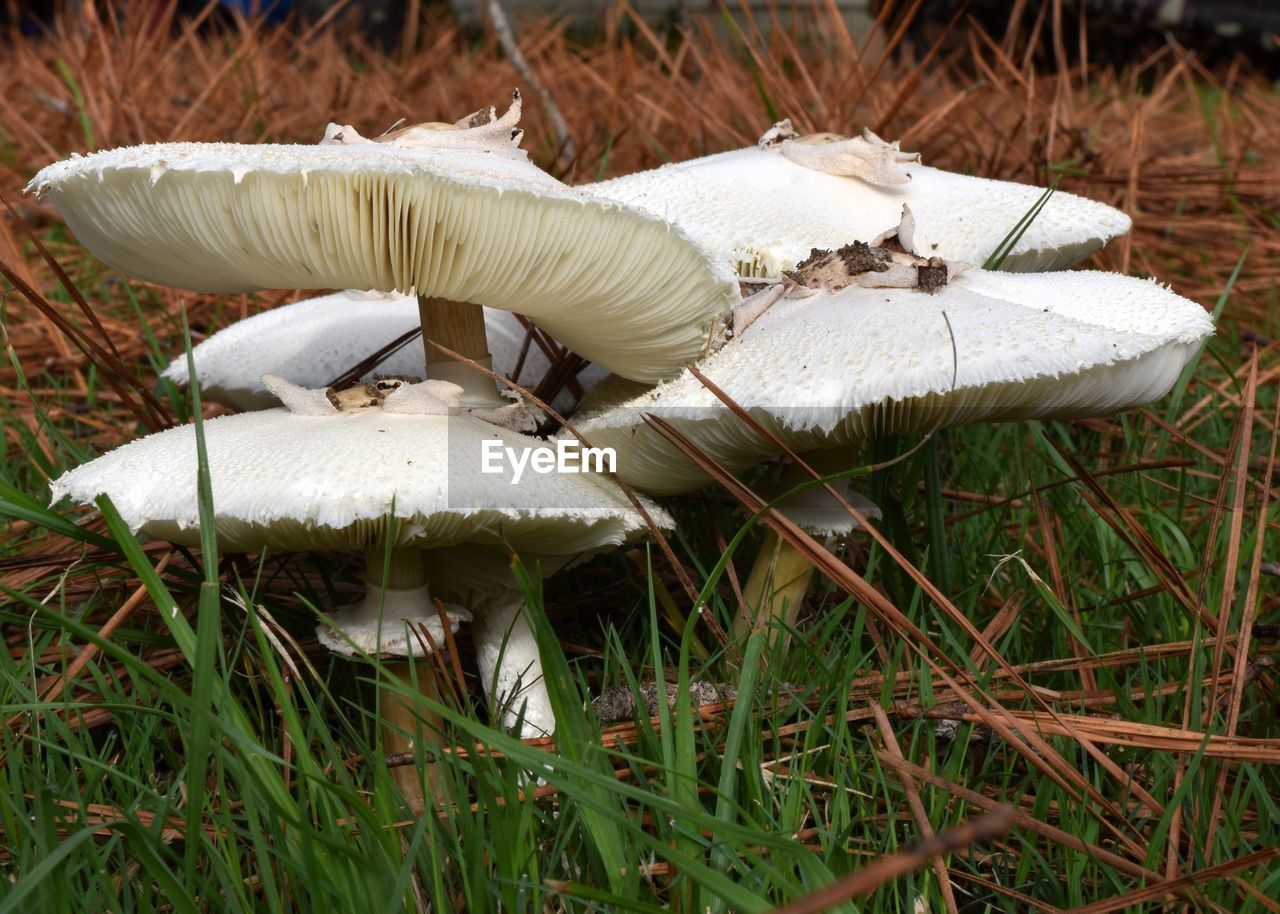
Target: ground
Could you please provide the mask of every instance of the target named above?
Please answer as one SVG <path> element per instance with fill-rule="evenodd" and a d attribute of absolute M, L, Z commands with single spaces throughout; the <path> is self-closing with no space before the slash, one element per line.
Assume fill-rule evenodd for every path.
<path fill-rule="evenodd" d="M 591 563 L 540 585 L 527 570 L 561 734 L 555 745 L 519 742 L 488 727 L 473 671 L 450 664 L 441 674 L 444 753 L 386 756 L 376 715 L 381 667 L 334 660 L 310 634 L 314 613 L 359 593 L 355 560 L 317 556 L 221 556 L 137 541 L 107 517 L 46 504 L 48 478 L 157 424 L 190 416 L 189 396 L 155 378 L 181 346 L 184 311 L 193 338 L 297 295 L 201 296 L 129 281 L 82 252 L 51 207 L 19 192 L 36 169 L 71 152 L 167 138 L 316 141 L 330 119 L 374 136 L 401 118 L 447 121 L 506 98 L 522 80 L 489 36 L 469 41 L 442 18 L 424 22 L 414 47 L 378 53 L 337 25 L 309 32 L 243 23 L 200 29 L 126 9 L 121 19 L 63 20 L 49 37 L 18 40 L 0 61 L 0 185 L 14 212 L 0 223 L 0 260 L 12 290 L 5 297 L 0 513 L 4 513 L 0 762 L 0 910 L 681 910 L 824 910 L 862 894 L 859 911 L 910 911 L 922 894 L 933 911 L 1276 910 L 1280 889 L 1280 741 L 1276 714 L 1273 466 L 1280 373 L 1275 278 L 1280 271 L 1280 96 L 1246 59 L 1208 65 L 1175 43 L 1117 67 L 1053 53 L 1053 24 L 995 35 L 961 25 L 939 54 L 905 53 L 888 34 L 865 51 L 819 10 L 799 33 L 655 33 L 615 12 L 602 39 L 583 46 L 550 21 L 520 23 L 517 37 L 547 96 L 528 92 L 525 147 L 548 168 L 560 152 L 546 105 L 562 111 L 578 153 L 562 176 L 577 183 L 746 144 L 784 115 L 802 130 L 871 128 L 942 167 L 1043 184 L 1107 201 L 1134 215 L 1135 229 L 1086 265 L 1159 278 L 1218 314 L 1220 332 L 1166 401 L 1103 420 L 968 428 L 876 447 L 864 489 L 886 512 L 877 537 L 855 533 L 826 564 L 788 645 L 724 637 L 761 533 L 724 488 L 675 501 L 681 535 Z M 585 702 L 608 686 L 661 678 L 675 683 L 677 700 L 652 717 L 603 726 Z M 432 761 L 443 806 L 414 817 L 391 773 Z M 682 700 L 693 680 L 736 685 L 732 702 Z M 980 839 L 948 830 L 1010 804 Z M 951 843 L 904 851 L 936 832 Z"/>

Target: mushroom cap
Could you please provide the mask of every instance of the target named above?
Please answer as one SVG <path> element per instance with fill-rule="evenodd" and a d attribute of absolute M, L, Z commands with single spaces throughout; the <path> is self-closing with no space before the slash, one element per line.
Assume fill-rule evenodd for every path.
<path fill-rule="evenodd" d="M 1007 274 L 973 270 L 960 275 L 936 293 L 856 287 L 778 302 L 747 330 L 698 365 L 703 374 L 796 452 L 858 444 L 876 435 L 921 433 L 944 426 L 984 421 L 1104 415 L 1164 395 L 1213 328 L 1205 309 L 1154 282 L 1098 272 Z M 652 413 L 674 425 L 719 463 L 735 473 L 778 453 L 686 370 L 680 377 L 614 406 L 580 413 L 574 425 L 594 447 L 616 447 L 621 479 L 650 494 L 674 494 L 704 485 L 709 479 L 643 418 Z"/>
<path fill-rule="evenodd" d="M 79 241 L 102 260 L 142 279 L 202 291 L 236 292 L 267 288 L 345 288 L 406 291 L 522 312 L 580 355 L 625 376 L 653 382 L 672 375 L 705 350 L 723 312 L 739 299 L 732 272 L 667 223 L 637 210 L 564 186 L 510 147 L 409 148 L 383 143 L 314 146 L 175 143 L 114 149 L 58 162 L 40 171 L 27 188 L 50 196 Z"/>
<path fill-rule="evenodd" d="M 421 324 L 417 301 L 413 296 L 394 293 L 346 291 L 284 305 L 231 324 L 192 348 L 203 398 L 242 410 L 265 409 L 278 405 L 278 399 L 261 384 L 263 374 L 274 374 L 305 388 L 322 387 L 380 348 Z M 527 331 L 513 312 L 485 308 L 486 331 L 494 371 L 532 389 L 551 367 L 541 348 L 531 342 L 521 362 Z M 388 357 L 373 373 L 419 377 L 425 371 L 422 344 L 413 340 Z M 162 376 L 182 386 L 190 383 L 185 353 L 166 366 Z M 607 374 L 600 366 L 590 365 L 576 376 L 585 390 Z M 572 402 L 565 397 L 562 407 Z"/>
<path fill-rule="evenodd" d="M 824 486 L 808 479 L 803 479 L 807 486 L 798 489 L 794 483 L 799 474 L 795 474 L 762 489 L 759 493 L 766 499 L 776 501 L 774 506 L 804 531 L 814 536 L 845 535 L 861 527 L 840 501 L 829 493 Z M 837 479 L 829 483 L 842 499 L 869 519 L 878 520 L 884 516 L 879 506 L 853 488 L 850 479 Z M 822 469 L 814 468 L 821 475 L 826 475 Z"/>
<path fill-rule="evenodd" d="M 539 554 L 575 556 L 623 543 L 649 528 L 613 481 L 595 474 L 525 472 L 517 485 L 508 484 L 512 476 L 481 473 L 482 441 L 496 439 L 515 449 L 547 444 L 464 415 L 399 414 L 377 409 L 310 417 L 276 409 L 215 418 L 204 423 L 217 533 L 220 545 L 229 551 L 340 549 L 361 549 L 390 540 L 393 546 L 441 547 L 464 543 L 503 545 Z M 131 529 L 156 538 L 189 545 L 199 544 L 195 426 L 185 425 L 143 437 L 66 473 L 50 484 L 54 502 L 66 496 L 85 504 L 106 493 Z M 669 526 L 672 521 L 660 508 L 646 506 L 656 523 Z"/>
<path fill-rule="evenodd" d="M 791 269 L 815 248 L 835 248 L 855 238 L 869 240 L 898 225 L 905 203 L 916 216 L 918 253 L 981 265 L 1042 195 L 1044 188 L 957 174 L 910 162 L 898 166 L 911 180 L 899 186 L 874 186 L 858 178 L 824 173 L 791 160 L 778 148 L 751 147 L 677 163 L 591 185 L 592 193 L 644 209 L 671 222 L 747 276 L 769 277 Z M 1109 206 L 1064 192 L 1055 192 L 1003 262 L 1003 271 L 1040 271 L 1069 267 L 1131 228 L 1130 217 Z"/>

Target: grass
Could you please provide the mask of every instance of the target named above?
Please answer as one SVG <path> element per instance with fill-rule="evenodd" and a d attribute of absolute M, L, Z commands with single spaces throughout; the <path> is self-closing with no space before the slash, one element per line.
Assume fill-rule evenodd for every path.
<path fill-rule="evenodd" d="M 38 165 L 72 150 L 166 137 L 314 139 L 325 120 L 388 125 L 402 114 L 456 115 L 505 96 L 516 79 L 487 36 L 471 42 L 446 23 L 424 29 L 414 57 L 379 56 L 336 27 L 306 37 L 243 22 L 210 34 L 160 18 L 173 43 L 105 16 L 87 27 L 65 19 L 49 39 L 18 41 L 0 65 L 10 87 L 0 108 L 3 189 L 71 280 L 63 284 L 13 219 L 0 223 L 0 262 L 35 294 L 3 301 L 0 510 L 9 520 L 1 541 L 0 911 L 309 910 L 624 911 L 913 910 L 921 894 L 932 911 L 1277 910 L 1280 743 L 1273 658 L 1280 632 L 1269 562 L 1280 349 L 1274 345 L 1277 193 L 1269 150 L 1280 148 L 1280 97 L 1245 66 L 1212 73 L 1176 46 L 1128 66 L 1040 72 L 1022 63 L 1046 36 L 971 31 L 927 69 L 899 49 L 863 53 L 829 22 L 823 35 L 743 31 L 721 44 L 708 24 L 686 38 L 626 30 L 624 9 L 597 44 L 575 45 L 551 22 L 522 26 L 524 51 L 569 121 L 580 156 L 568 177 L 615 173 L 753 141 L 772 106 L 807 127 L 869 124 L 940 165 L 1047 183 L 1116 203 L 1135 215 L 1134 235 L 1095 256 L 1091 265 L 1158 276 L 1220 313 L 1220 333 L 1166 402 L 1107 419 L 952 429 L 930 441 L 881 441 L 867 485 L 886 521 L 820 558 L 824 574 L 785 650 L 760 634 L 733 645 L 721 639 L 769 513 L 752 522 L 729 487 L 674 501 L 681 523 L 669 557 L 656 547 L 605 558 L 542 585 L 536 568 L 513 568 L 528 597 L 562 734 L 557 746 L 521 742 L 488 727 L 473 669 L 419 666 L 442 681 L 443 752 L 431 752 L 453 803 L 421 818 L 410 815 L 390 768 L 429 760 L 383 755 L 376 707 L 389 671 L 328 656 L 310 634 L 315 613 L 359 592 L 355 563 L 331 556 L 236 556 L 135 541 L 105 502 L 99 514 L 49 510 L 46 479 L 162 419 L 216 413 L 155 378 L 160 363 L 181 351 L 186 313 L 195 338 L 282 297 L 212 297 L 131 284 L 80 252 L 51 209 L 15 192 Z M 736 701 L 694 707 L 687 698 L 649 718 L 604 727 L 586 701 L 609 684 L 735 682 Z M 1014 825 L 974 844 L 960 836 L 940 854 L 907 854 L 911 844 L 1011 804 Z M 554 134 L 532 104 L 526 145 L 542 163 L 555 160 Z M 142 408 L 123 371 L 157 396 Z M 100 325 L 71 296 L 81 289 Z"/>

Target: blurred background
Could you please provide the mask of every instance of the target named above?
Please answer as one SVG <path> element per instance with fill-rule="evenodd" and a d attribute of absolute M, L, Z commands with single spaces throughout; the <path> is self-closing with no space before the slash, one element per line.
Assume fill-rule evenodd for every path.
<path fill-rule="evenodd" d="M 1279 50 L 1280 6 L 1271 0 L 1062 0 L 1033 4 L 1022 0 L 925 0 L 919 3 L 897 3 L 896 18 L 910 17 L 914 36 L 922 38 L 961 11 L 993 31 L 1029 15 L 1032 19 L 1053 8 L 1079 20 L 1089 32 L 1095 47 L 1112 56 L 1132 55 L 1167 36 L 1211 54 L 1249 53 L 1262 61 Z M 222 16 L 260 16 L 271 22 L 315 23 L 340 12 L 371 39 L 385 46 L 398 43 L 413 19 L 447 8 L 460 24 L 479 25 L 490 15 L 488 0 L 213 0 L 181 0 L 178 7 L 185 16 L 199 16 L 212 4 Z M 794 17 L 809 15 L 808 5 L 759 0 L 723 3 L 718 0 L 635 0 L 633 11 L 650 26 L 688 25 L 697 14 L 725 12 L 736 19 L 749 19 L 766 29 L 779 11 Z M 548 15 L 562 18 L 573 32 L 584 37 L 602 29 L 606 14 L 616 5 L 610 0 L 500 0 L 507 16 Z M 96 4 L 82 0 L 24 2 L 5 0 L 4 20 L 30 34 L 48 26 L 57 7 L 74 14 L 92 10 Z M 852 34 L 866 36 L 884 10 L 896 4 L 882 0 L 828 0 L 820 5 L 839 14 Z M 165 0 L 134 4 L 138 7 L 167 8 Z"/>

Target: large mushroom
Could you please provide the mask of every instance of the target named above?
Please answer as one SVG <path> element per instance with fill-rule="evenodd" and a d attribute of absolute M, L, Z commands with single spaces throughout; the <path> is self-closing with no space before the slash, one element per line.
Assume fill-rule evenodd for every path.
<path fill-rule="evenodd" d="M 878 435 L 925 433 L 946 426 L 983 421 L 1098 416 L 1164 396 L 1214 327 L 1206 310 L 1155 282 L 1098 272 L 1067 272 L 1024 275 L 955 269 L 957 265 L 915 256 L 894 237 L 883 248 L 859 244 L 817 253 L 773 290 L 776 302 L 763 292 L 757 318 L 699 365 L 700 373 L 794 452 L 854 448 Z M 618 447 L 620 478 L 651 495 L 677 494 L 707 483 L 709 476 L 646 418 L 657 415 L 732 473 L 779 454 L 779 447 L 737 416 L 690 370 L 674 380 L 637 394 L 632 386 L 610 407 L 589 408 L 575 419 L 576 429 L 594 445 Z M 596 392 L 598 403 L 619 387 L 606 381 Z"/>
<path fill-rule="evenodd" d="M 416 292 L 427 337 L 470 359 L 487 360 L 482 305 L 521 312 L 578 354 L 624 376 L 652 383 L 670 376 L 716 343 L 722 316 L 739 298 L 731 272 L 667 222 L 635 209 L 564 185 L 533 165 L 518 145 L 519 93 L 500 119 L 490 108 L 454 125 L 417 125 L 369 141 L 350 128 L 331 125 L 320 146 L 181 143 L 129 147 L 70 158 L 39 171 L 27 188 L 51 199 L 81 242 L 105 262 L 144 279 L 195 290 L 232 292 L 266 288 L 335 288 Z M 461 383 L 469 404 L 493 403 L 493 382 L 428 348 L 429 376 Z"/>
<path fill-rule="evenodd" d="M 547 449 L 547 442 L 509 431 L 458 410 L 460 388 L 447 382 L 383 383 L 359 399 L 267 380 L 289 407 L 222 417 L 204 423 L 218 543 L 232 552 L 356 550 L 366 554 L 367 593 L 360 603 L 331 612 L 318 629 L 322 642 L 339 653 L 407 656 L 420 651 L 419 626 L 441 635 L 434 594 L 474 600 L 455 616 L 477 618 L 476 642 L 482 680 L 500 688 L 491 698 L 508 725 L 522 720 L 524 735 L 542 735 L 555 729 L 535 649 L 506 560 L 511 548 L 550 574 L 569 563 L 636 538 L 650 529 L 645 518 L 612 482 L 595 472 L 513 472 L 512 462 L 491 459 L 494 453 L 529 453 Z M 199 544 L 195 426 L 186 425 L 143 437 L 64 474 L 50 484 L 55 502 L 65 497 L 87 504 L 106 493 L 132 529 L 155 538 L 191 545 Z M 668 527 L 671 520 L 657 506 L 643 502 L 648 517 Z M 424 549 L 435 557 L 424 563 Z"/>
<path fill-rule="evenodd" d="M 319 146 L 177 143 L 119 149 L 61 161 L 38 172 L 28 188 L 51 198 L 81 242 L 106 262 L 142 278 L 196 290 L 234 292 L 265 288 L 352 288 L 416 293 L 426 346 L 428 378 L 457 385 L 451 408 L 473 408 L 520 427 L 486 371 L 490 364 L 483 305 L 523 313 L 576 352 L 618 373 L 650 382 L 666 377 L 719 342 L 725 314 L 740 299 L 734 275 L 672 226 L 643 212 L 569 188 L 535 167 L 519 147 L 519 93 L 501 119 L 490 108 L 453 125 L 418 125 L 368 141 L 351 128 L 331 125 Z M 318 517 L 342 516 L 355 480 L 309 477 L 298 485 L 313 498 Z M 232 463 L 253 476 L 306 448 L 319 426 L 289 420 L 298 433 L 287 448 L 277 444 L 251 463 Z M 458 440 L 436 430 L 421 439 L 435 448 L 434 466 L 420 484 L 438 487 Z M 377 391 L 299 391 L 278 387 L 299 408 L 323 407 L 329 392 L 346 405 Z M 408 459 L 381 429 L 362 445 L 370 461 Z M 524 544 L 538 555 L 569 556 L 579 548 L 544 526 L 544 549 Z M 85 469 L 83 490 L 113 488 L 113 479 Z M 154 535 L 184 536 L 181 522 L 152 524 Z M 534 499 L 553 514 L 557 503 L 541 493 Z M 394 397 L 429 395 L 417 384 Z M 236 516 L 227 521 L 235 531 L 252 519 Z M 255 546 L 228 535 L 228 548 Z M 443 532 L 461 537 L 459 524 L 450 521 Z M 460 360 L 435 350 L 432 341 L 458 354 Z M 269 512 L 269 502 L 259 501 L 245 507 Z M 378 648 L 389 645 L 379 625 Z M 262 497 L 277 498 L 279 483 Z M 420 544 L 448 545 L 423 536 Z M 330 531 L 322 520 L 307 525 Z"/>
<path fill-rule="evenodd" d="M 829 133 L 801 136 L 784 120 L 766 132 L 755 146 L 685 161 L 591 185 L 592 193 L 646 210 L 671 222 L 747 277 L 773 277 L 798 265 L 813 248 L 836 248 L 853 239 L 871 239 L 895 227 L 905 204 L 915 213 L 921 250 L 951 260 L 982 264 L 1042 198 L 1043 188 L 958 174 L 920 165 L 918 155 L 905 153 L 868 131 L 852 139 Z M 1049 198 L 1005 258 L 1001 268 L 1010 271 L 1052 270 L 1071 266 L 1130 228 L 1130 217 L 1112 207 L 1060 191 Z"/>
<path fill-rule="evenodd" d="M 868 288 L 854 283 L 839 290 L 801 288 L 776 303 L 732 341 L 697 365 L 700 371 L 796 452 L 860 444 L 876 435 L 916 433 L 971 422 L 1103 415 L 1163 396 L 1213 328 L 1205 309 L 1154 282 L 1095 271 L 1015 275 L 970 269 L 931 294 L 918 289 Z M 705 485 L 708 476 L 644 420 L 653 413 L 673 425 L 729 470 L 738 472 L 779 451 L 739 419 L 688 370 L 674 380 L 580 415 L 575 425 L 595 446 L 619 446 L 619 477 L 647 493 L 669 496 Z M 606 384 L 596 391 L 602 399 L 619 386 Z"/>
<path fill-rule="evenodd" d="M 262 382 L 263 374 L 274 374 L 304 388 L 326 386 L 367 358 L 421 327 L 416 297 L 397 293 L 347 291 L 283 305 L 231 324 L 194 347 L 191 353 L 203 398 L 243 410 L 271 408 L 279 403 Z M 525 327 L 513 312 L 488 308 L 483 310 L 493 371 L 532 390 L 552 367 L 547 355 L 528 335 Z M 416 343 L 395 349 L 371 371 L 356 379 L 367 384 L 376 374 L 400 377 L 422 375 L 423 366 L 422 347 Z M 555 408 L 568 407 L 607 373 L 596 365 L 588 365 L 574 377 L 575 387 L 554 402 Z M 162 376 L 183 387 L 190 382 L 185 354 L 169 363 Z"/>

